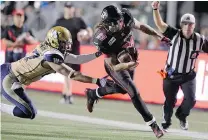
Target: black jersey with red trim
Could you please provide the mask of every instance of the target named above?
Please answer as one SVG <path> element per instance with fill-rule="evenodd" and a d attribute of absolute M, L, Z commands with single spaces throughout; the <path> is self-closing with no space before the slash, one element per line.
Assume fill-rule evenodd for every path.
<path fill-rule="evenodd" d="M 134 47 L 134 41 L 132 33 L 132 29 L 134 26 L 134 20 L 131 14 L 128 10 L 123 8 L 122 10 L 122 14 L 124 19 L 124 25 L 123 29 L 117 32 L 113 33 L 109 32 L 108 30 L 103 27 L 99 27 L 97 28 L 93 37 L 93 42 L 94 44 L 98 49 L 99 50 L 105 54 L 110 55 L 114 54 L 116 55 L 127 47 Z"/>

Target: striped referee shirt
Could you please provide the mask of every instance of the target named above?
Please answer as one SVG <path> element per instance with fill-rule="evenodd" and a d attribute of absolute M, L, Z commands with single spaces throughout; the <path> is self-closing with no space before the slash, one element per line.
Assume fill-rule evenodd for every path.
<path fill-rule="evenodd" d="M 196 60 L 199 54 L 199 52 L 203 51 L 208 53 L 208 39 L 198 33 L 194 32 L 190 39 L 186 39 L 183 35 L 181 30 L 179 29 L 174 28 L 170 26 L 168 26 L 168 27 L 164 33 L 162 34 L 170 39 L 173 45 L 171 45 L 169 50 L 165 68 L 166 68 L 166 70 L 170 68 L 176 73 L 184 74 L 188 73 L 194 69 L 195 67 Z"/>

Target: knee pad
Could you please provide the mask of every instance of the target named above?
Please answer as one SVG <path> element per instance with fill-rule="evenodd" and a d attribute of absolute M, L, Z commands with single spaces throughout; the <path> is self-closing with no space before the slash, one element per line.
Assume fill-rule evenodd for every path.
<path fill-rule="evenodd" d="M 36 115 L 36 113 L 35 112 L 31 112 L 31 111 L 25 108 L 23 110 L 23 107 L 20 108 L 16 106 L 13 111 L 14 116 L 22 118 L 27 118 L 34 119 Z"/>
<path fill-rule="evenodd" d="M 34 119 L 37 113 L 37 112 L 31 101 L 26 95 L 26 93 L 24 93 L 24 90 L 19 82 L 14 82 L 11 88 L 19 97 L 20 98 L 27 104 L 27 107 L 22 103 L 17 104 L 17 106 L 22 112 L 23 113 L 24 113 L 23 117 L 25 118 L 29 118 Z M 19 114 L 21 118 L 22 116 L 21 112 L 20 114 Z"/>
<path fill-rule="evenodd" d="M 14 116 L 16 116 L 22 118 L 27 118 L 34 119 L 37 113 L 36 109 L 33 107 L 32 103 L 28 103 L 28 104 L 27 108 L 25 105 L 18 103 L 20 104 L 16 104 L 18 105 L 14 108 L 13 112 Z"/>

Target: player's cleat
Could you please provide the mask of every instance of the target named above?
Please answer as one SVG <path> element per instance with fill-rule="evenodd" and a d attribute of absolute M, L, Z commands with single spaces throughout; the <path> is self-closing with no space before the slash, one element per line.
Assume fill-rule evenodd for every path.
<path fill-rule="evenodd" d="M 68 102 L 67 100 L 68 104 L 73 104 L 74 102 L 74 98 L 72 96 L 68 96 L 67 98 Z"/>
<path fill-rule="evenodd" d="M 68 98 L 61 98 L 60 103 L 63 104 L 73 104 L 73 97 L 69 96 Z"/>
<path fill-rule="evenodd" d="M 168 132 L 168 130 L 172 123 L 164 121 L 161 123 L 162 128 L 164 132 Z"/>
<path fill-rule="evenodd" d="M 66 101 L 65 98 L 61 98 L 59 102 L 62 104 L 65 104 Z"/>
<path fill-rule="evenodd" d="M 95 91 L 91 89 L 87 88 L 85 91 L 85 93 L 87 97 L 87 108 L 90 113 L 94 111 L 93 110 L 94 103 L 98 101 L 98 99 L 93 98 L 93 95 Z"/>
<path fill-rule="evenodd" d="M 185 120 L 185 121 L 180 120 L 180 125 L 181 129 L 186 130 L 188 130 L 188 121 Z"/>
<path fill-rule="evenodd" d="M 163 130 L 160 128 L 156 122 L 157 121 L 153 122 L 150 126 L 154 133 L 157 138 L 161 138 L 164 134 Z"/>
<path fill-rule="evenodd" d="M 189 127 L 188 122 L 186 119 L 187 118 L 181 119 L 177 113 L 175 115 L 179 120 L 181 129 L 184 130 L 188 130 L 188 125 Z"/>

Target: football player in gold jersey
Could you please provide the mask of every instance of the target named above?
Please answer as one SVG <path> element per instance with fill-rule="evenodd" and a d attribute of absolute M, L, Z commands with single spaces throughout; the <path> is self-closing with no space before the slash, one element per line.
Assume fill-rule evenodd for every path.
<path fill-rule="evenodd" d="M 64 63 L 81 64 L 92 60 L 101 55 L 99 52 L 91 54 L 85 55 L 74 55 L 69 53 L 72 43 L 71 34 L 66 28 L 60 26 L 56 26 L 49 30 L 46 37 L 45 41 L 36 47 L 33 52 L 18 61 L 11 63 L 6 63 L 0 66 L 1 68 L 1 93 L 7 100 L 16 106 L 13 108 L 9 108 L 6 104 L 1 104 L 1 111 L 5 112 L 17 117 L 34 119 L 37 113 L 35 108 L 32 102 L 26 94 L 23 87 L 24 85 L 28 85 L 40 79 L 44 76 L 53 73 L 57 72 L 71 79 L 82 82 L 89 83 L 100 84 L 100 79 L 90 77 L 86 76 L 79 72 L 75 71 Z"/>

